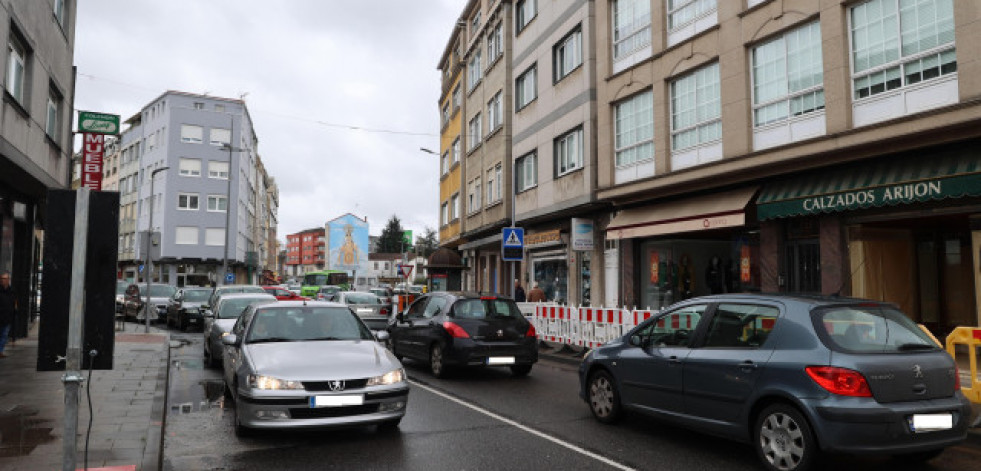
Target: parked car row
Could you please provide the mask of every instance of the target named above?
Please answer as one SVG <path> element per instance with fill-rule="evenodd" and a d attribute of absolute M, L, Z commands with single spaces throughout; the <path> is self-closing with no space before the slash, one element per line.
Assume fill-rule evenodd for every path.
<path fill-rule="evenodd" d="M 926 461 L 965 439 L 971 411 L 961 389 L 955 362 L 929 335 L 894 306 L 886 303 L 837 297 L 743 294 L 698 297 L 673 305 L 615 339 L 586 353 L 580 366 L 578 392 L 598 422 L 613 423 L 631 412 L 751 444 L 767 470 L 809 470 L 822 453 L 893 454 L 907 461 Z M 330 301 L 301 300 L 281 301 L 269 293 L 241 293 L 218 289 L 211 296 L 205 315 L 204 357 L 209 366 L 223 365 L 224 380 L 237 404 L 235 426 L 239 434 L 260 428 L 326 427 L 347 424 L 378 424 L 384 427 L 397 426 L 405 412 L 408 390 L 401 359 L 423 361 L 434 376 L 442 378 L 457 368 L 502 366 L 516 376 L 528 376 L 538 359 L 537 331 L 509 297 L 465 292 L 438 292 L 422 294 L 402 312 L 392 313 L 378 295 L 364 292 L 333 291 Z"/>

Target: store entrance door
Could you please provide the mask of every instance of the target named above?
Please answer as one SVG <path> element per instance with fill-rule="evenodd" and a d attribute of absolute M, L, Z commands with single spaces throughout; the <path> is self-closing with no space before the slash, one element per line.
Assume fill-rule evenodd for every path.
<path fill-rule="evenodd" d="M 786 278 L 785 290 L 794 293 L 821 293 L 820 248 L 818 239 L 804 239 L 788 241 L 786 247 Z"/>

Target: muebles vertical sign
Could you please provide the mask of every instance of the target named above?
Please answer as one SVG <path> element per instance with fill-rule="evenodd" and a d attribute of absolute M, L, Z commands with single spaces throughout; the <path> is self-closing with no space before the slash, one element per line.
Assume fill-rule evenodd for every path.
<path fill-rule="evenodd" d="M 81 186 L 98 192 L 102 189 L 103 163 L 105 144 L 105 134 L 117 135 L 119 131 L 119 116 L 117 115 L 84 111 L 80 111 L 78 118 L 78 130 L 83 136 L 83 147 L 81 167 Z"/>

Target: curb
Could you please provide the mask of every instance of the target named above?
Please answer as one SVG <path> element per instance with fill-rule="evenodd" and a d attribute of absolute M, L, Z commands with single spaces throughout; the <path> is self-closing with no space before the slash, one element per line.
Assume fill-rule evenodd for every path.
<path fill-rule="evenodd" d="M 141 471 L 148 471 L 161 470 L 163 465 L 163 442 L 165 437 L 167 396 L 169 391 L 170 337 L 168 333 L 167 338 L 163 344 L 166 351 L 165 360 L 157 374 L 157 387 L 154 394 L 154 400 L 151 410 L 150 422 L 151 426 L 148 430 L 146 446 L 140 468 Z M 160 427 L 152 427 L 158 423 Z"/>

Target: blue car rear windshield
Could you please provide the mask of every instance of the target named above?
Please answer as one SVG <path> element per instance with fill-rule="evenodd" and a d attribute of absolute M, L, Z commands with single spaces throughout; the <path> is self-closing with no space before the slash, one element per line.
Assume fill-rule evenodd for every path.
<path fill-rule="evenodd" d="M 894 353 L 899 352 L 933 350 L 939 348 L 932 338 L 907 316 L 899 310 L 883 305 L 858 305 L 856 306 L 836 306 L 820 310 L 814 314 L 815 326 L 832 349 L 860 353 Z"/>

